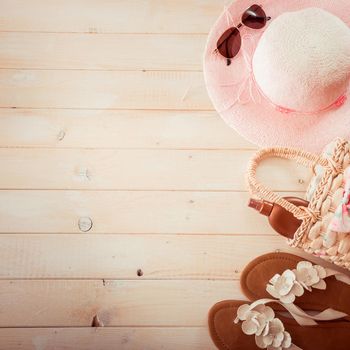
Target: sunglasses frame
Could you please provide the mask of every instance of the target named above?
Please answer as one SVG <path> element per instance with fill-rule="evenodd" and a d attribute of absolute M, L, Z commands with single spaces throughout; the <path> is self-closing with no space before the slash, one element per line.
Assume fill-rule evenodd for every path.
<path fill-rule="evenodd" d="M 240 40 L 239 47 L 237 51 L 232 57 L 228 57 L 224 55 L 221 53 L 219 48 L 225 43 L 234 35 L 238 32 L 239 37 L 240 35 L 240 31 L 239 29 L 244 26 L 245 26 L 252 29 L 261 29 L 265 26 L 267 21 L 271 20 L 271 16 L 266 16 L 266 14 L 261 5 L 254 4 L 249 7 L 249 8 L 245 10 L 241 16 L 241 21 L 237 26 L 233 26 L 225 30 L 223 34 L 220 37 L 217 42 L 217 46 L 215 50 L 215 52 L 219 52 L 221 56 L 225 57 L 227 61 L 227 66 L 231 65 L 231 60 L 237 55 L 241 47 L 241 37 Z M 255 28 L 243 23 L 243 17 L 253 6 L 257 6 L 264 13 L 265 17 L 265 21 L 263 25 L 259 28 Z M 219 42 L 222 38 L 230 29 L 231 33 L 219 44 Z"/>

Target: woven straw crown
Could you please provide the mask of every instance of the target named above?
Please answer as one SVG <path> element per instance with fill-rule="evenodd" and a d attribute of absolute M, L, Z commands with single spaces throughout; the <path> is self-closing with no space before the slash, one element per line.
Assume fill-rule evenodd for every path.
<path fill-rule="evenodd" d="M 346 92 L 348 86 L 350 74 L 350 31 L 346 24 L 337 17 L 326 11 L 316 8 L 308 8 L 303 10 L 294 12 L 287 12 L 281 15 L 272 22 L 262 36 L 256 48 L 252 64 L 255 79 L 262 93 L 274 104 L 287 109 L 306 112 L 319 111 L 331 105 Z"/>

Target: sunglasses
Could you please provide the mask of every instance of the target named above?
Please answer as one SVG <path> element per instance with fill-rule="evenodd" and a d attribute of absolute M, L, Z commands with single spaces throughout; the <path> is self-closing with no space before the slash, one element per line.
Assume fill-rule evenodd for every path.
<path fill-rule="evenodd" d="M 237 55 L 241 47 L 241 37 L 239 29 L 243 25 L 253 29 L 260 29 L 265 26 L 267 21 L 271 19 L 271 17 L 267 17 L 264 11 L 261 6 L 255 4 L 246 9 L 241 18 L 241 23 L 238 24 L 237 27 L 232 27 L 226 30 L 221 36 L 217 42 L 217 50 L 221 55 L 227 59 L 227 65 L 230 65 L 231 59 Z"/>

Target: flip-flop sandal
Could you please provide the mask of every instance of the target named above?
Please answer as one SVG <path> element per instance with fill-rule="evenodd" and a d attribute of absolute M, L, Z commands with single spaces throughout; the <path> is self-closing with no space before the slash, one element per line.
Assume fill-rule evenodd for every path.
<path fill-rule="evenodd" d="M 321 311 L 329 308 L 350 315 L 350 277 L 337 271 L 315 265 L 308 261 L 300 257 L 286 253 L 270 253 L 261 256 L 255 259 L 246 266 L 241 275 L 240 281 L 242 290 L 246 297 L 251 301 L 259 299 L 269 298 L 273 297 L 292 309 L 296 306 L 304 310 Z M 349 316 L 346 320 L 350 320 Z"/>
<path fill-rule="evenodd" d="M 209 312 L 209 328 L 211 337 L 214 343 L 219 350 L 254 350 L 258 349 L 279 350 L 349 350 L 350 346 L 350 322 L 344 321 L 323 322 L 317 325 L 311 326 L 301 326 L 295 320 L 279 315 L 275 316 L 274 307 L 264 305 L 267 301 L 258 301 L 248 306 L 244 301 L 228 300 L 222 301 L 214 305 Z"/>

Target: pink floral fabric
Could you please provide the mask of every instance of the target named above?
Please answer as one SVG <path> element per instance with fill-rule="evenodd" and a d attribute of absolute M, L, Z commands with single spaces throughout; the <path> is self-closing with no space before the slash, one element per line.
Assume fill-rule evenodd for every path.
<path fill-rule="evenodd" d="M 334 231 L 339 232 L 350 233 L 350 166 L 345 171 L 343 180 L 344 184 L 344 188 L 343 197 L 334 214 L 334 216 L 329 224 L 328 231 Z"/>

